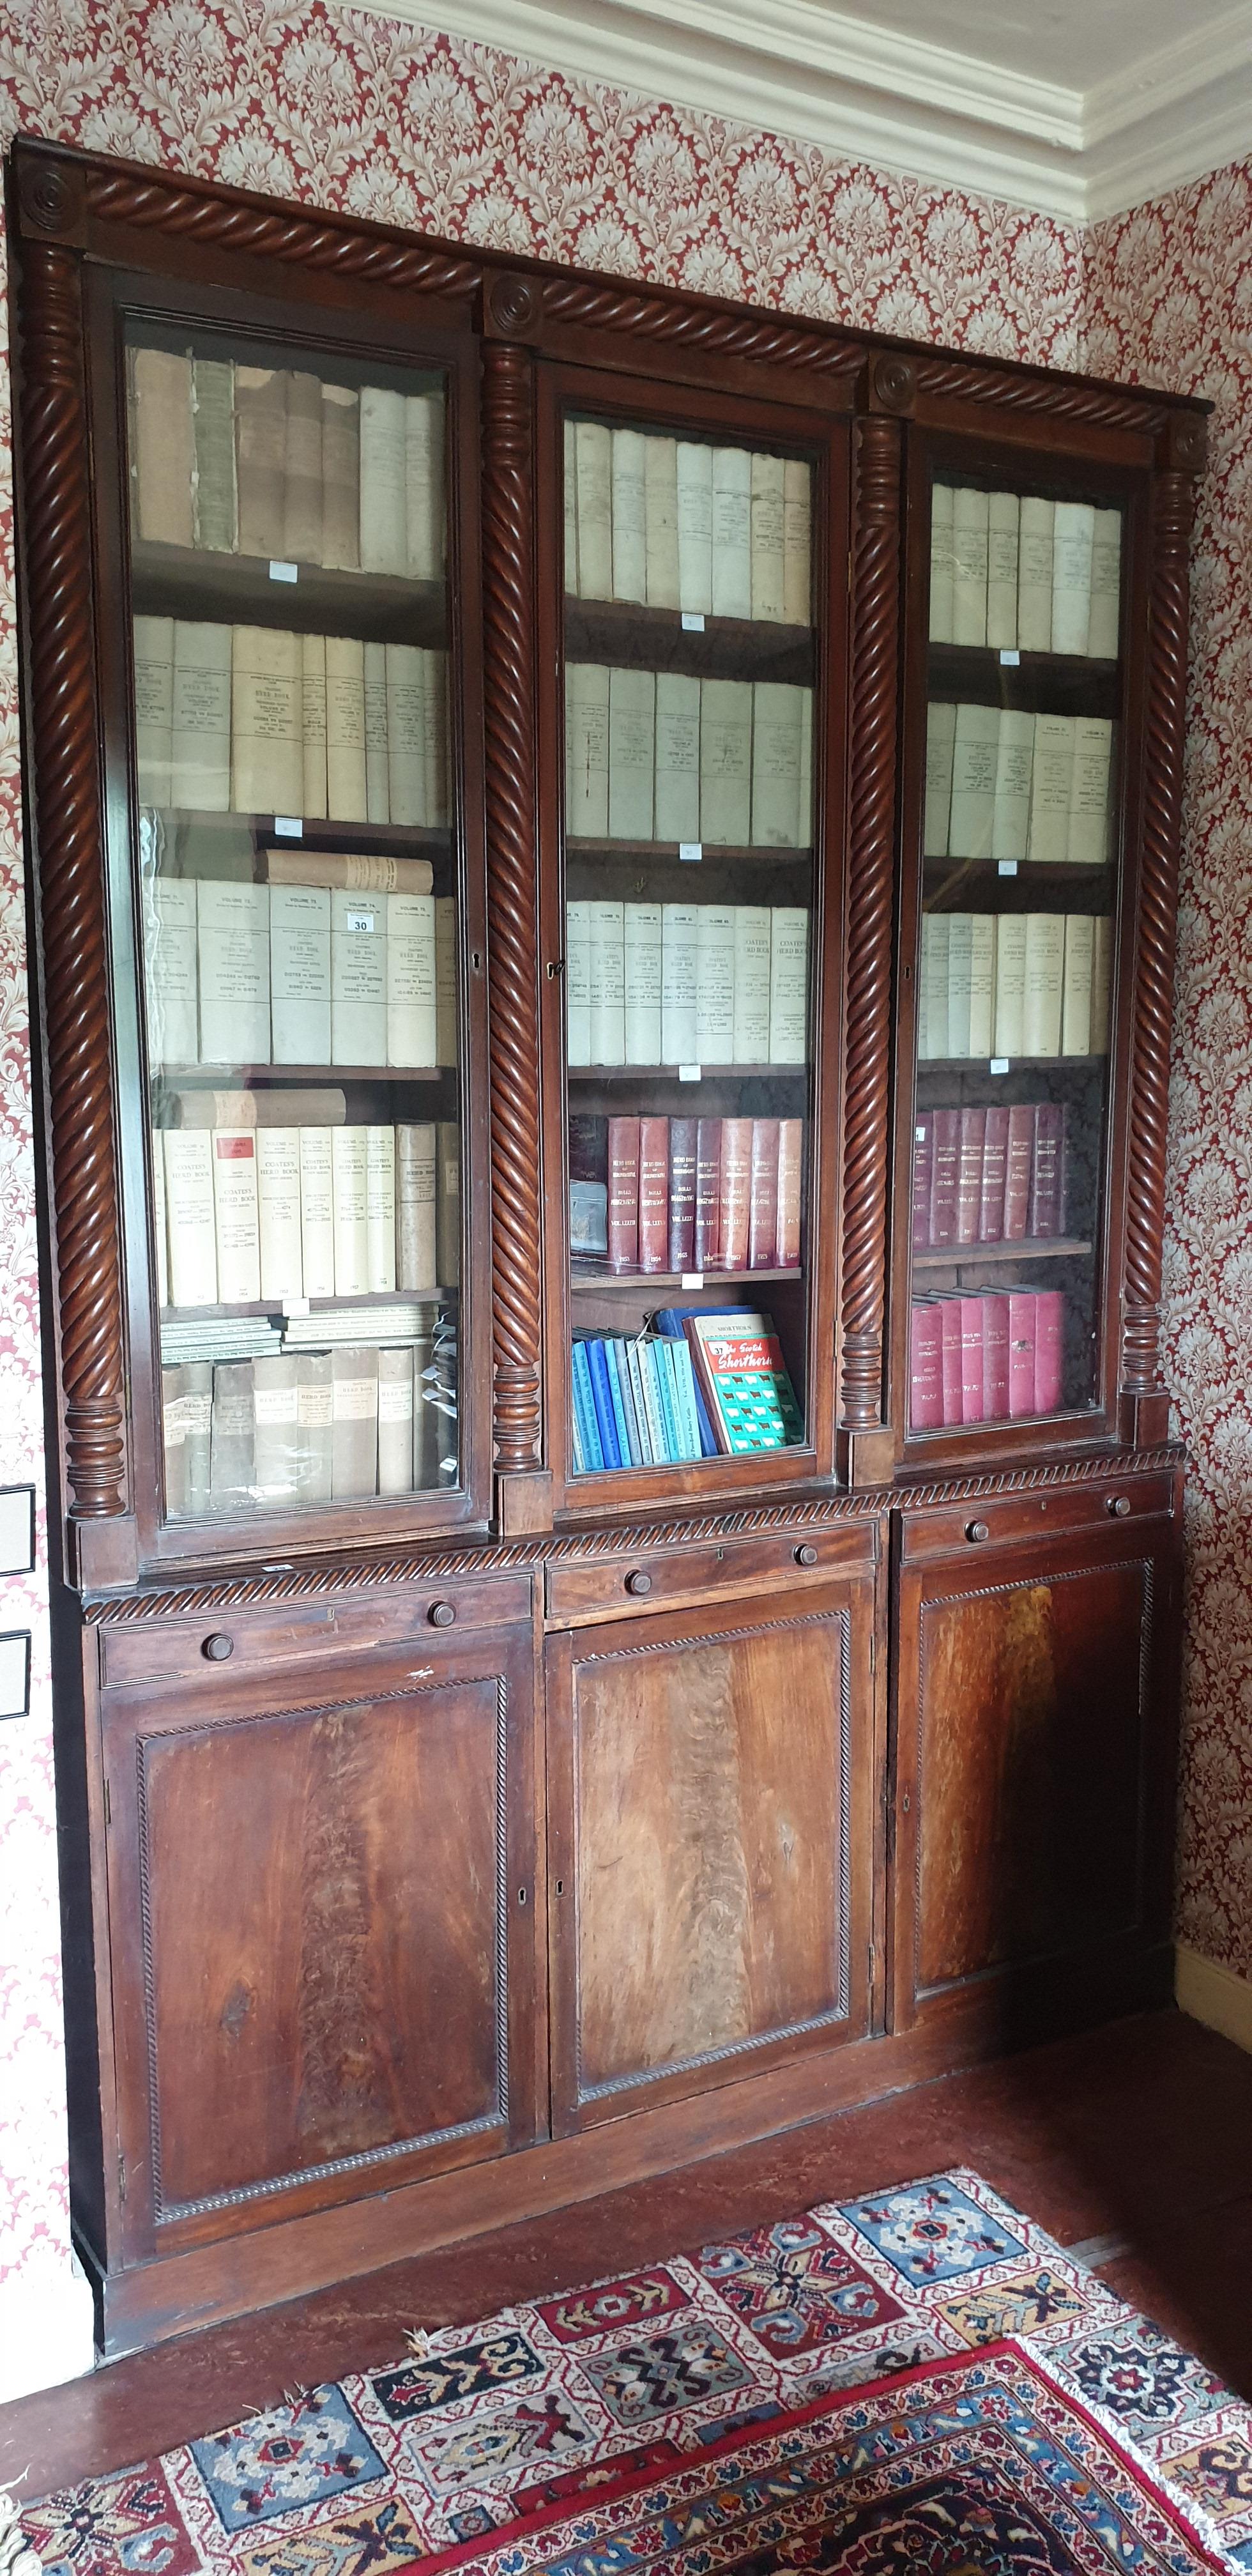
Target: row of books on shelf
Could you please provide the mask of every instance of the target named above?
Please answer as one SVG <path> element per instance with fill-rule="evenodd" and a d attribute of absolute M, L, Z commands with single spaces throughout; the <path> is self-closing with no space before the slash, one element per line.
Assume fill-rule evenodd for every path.
<path fill-rule="evenodd" d="M 142 540 L 290 562 L 438 580 L 444 568 L 444 407 L 441 393 L 344 384 L 301 370 L 262 367 L 220 357 L 136 346 L 129 355 L 132 520 Z"/>
<path fill-rule="evenodd" d="M 1118 654 L 1121 565 L 1121 512 L 1115 508 L 1102 509 L 1082 502 L 935 483 L 932 492 L 929 632 L 932 642 L 1114 659 Z"/>
<path fill-rule="evenodd" d="M 812 689 L 800 684 L 708 678 L 571 661 L 566 671 L 566 827 L 570 836 L 719 846 L 808 847 L 812 832 Z"/>
<path fill-rule="evenodd" d="M 567 907 L 567 1041 L 570 1066 L 741 1064 L 803 1065 L 807 1052 L 809 914 L 806 907 L 574 900 Z"/>
<path fill-rule="evenodd" d="M 358 1345 L 226 1362 L 187 1362 L 162 1370 L 166 1511 L 171 1518 L 408 1494 L 457 1480 L 456 1329 L 431 1311 L 426 1331 L 401 1347 Z"/>
<path fill-rule="evenodd" d="M 615 600 L 692 613 L 808 625 L 811 615 L 811 470 L 804 460 L 578 419 L 565 422 L 565 589 L 586 600 Z"/>
<path fill-rule="evenodd" d="M 359 637 L 301 634 L 273 626 L 224 624 L 137 614 L 134 620 L 136 739 L 141 801 L 209 812 L 275 813 L 296 818 L 443 828 L 450 818 L 446 651 L 403 643 L 364 642 Z"/>
<path fill-rule="evenodd" d="M 914 1135 L 912 1242 L 914 1251 L 1016 1242 L 1045 1244 L 1065 1236 L 1067 1211 L 1066 1112 L 1063 1103 L 1042 1102 L 999 1106 L 926 1109 L 917 1113 Z"/>
<path fill-rule="evenodd" d="M 798 1119 L 643 1116 L 573 1116 L 569 1130 L 570 1248 L 574 1260 L 604 1259 L 613 1274 L 689 1274 L 799 1268 L 805 1122 Z"/>
<path fill-rule="evenodd" d="M 1105 1053 L 1108 1046 L 1113 923 L 1105 916 L 1049 912 L 989 913 L 924 913 L 923 918 L 918 1048 L 920 1059 L 1062 1058 Z"/>
<path fill-rule="evenodd" d="M 932 700 L 928 708 L 924 846 L 926 857 L 1101 866 L 1108 862 L 1111 842 L 1110 795 L 1112 725 L 1109 719 Z"/>
<path fill-rule="evenodd" d="M 910 1423 L 914 1432 L 1055 1413 L 1063 1402 L 1065 1301 L 1061 1291 L 1012 1290 L 916 1299 L 910 1314 Z"/>
<path fill-rule="evenodd" d="M 632 1338 L 575 1334 L 572 1345 L 573 1449 L 576 1472 L 693 1462 L 704 1456 L 754 1454 L 801 1442 L 803 1423 L 771 1318 L 742 1307 L 710 1311 L 675 1307 L 658 1312 L 652 1329 Z"/>
<path fill-rule="evenodd" d="M 262 882 L 158 875 L 146 882 L 144 930 L 151 1056 L 155 1062 L 179 1065 L 320 1064 L 421 1070 L 456 1063 L 456 902 L 424 891 L 364 892 L 312 882 Z M 328 871 L 318 856 L 270 854 L 269 871 L 315 879 Z M 403 864 L 406 876 L 432 881 L 428 862 Z"/>
<path fill-rule="evenodd" d="M 162 1307 L 183 1308 L 413 1293 L 430 1294 L 458 1283 L 460 1246 L 459 1131 L 454 1121 L 389 1125 L 264 1124 L 230 1128 L 176 1127 L 153 1131 L 153 1157 L 159 1300 Z"/>

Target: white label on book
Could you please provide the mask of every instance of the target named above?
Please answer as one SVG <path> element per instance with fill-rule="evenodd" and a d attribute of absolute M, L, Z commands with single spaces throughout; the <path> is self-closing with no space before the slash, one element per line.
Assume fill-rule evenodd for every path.
<path fill-rule="evenodd" d="M 277 837 L 293 839 L 303 839 L 303 818 L 283 815 L 274 815 L 274 830 Z"/>
<path fill-rule="evenodd" d="M 290 1318 L 306 1316 L 310 1313 L 310 1299 L 304 1296 L 296 1297 L 288 1296 L 283 1302 L 285 1315 Z"/>
<path fill-rule="evenodd" d="M 678 846 L 678 855 L 681 862 L 701 862 L 703 857 L 703 844 L 699 841 L 692 842 L 681 842 Z"/>
<path fill-rule="evenodd" d="M 680 1280 L 680 1287 L 684 1292 L 702 1290 L 704 1286 L 704 1274 L 696 1274 L 682 1274 Z"/>
<path fill-rule="evenodd" d="M 348 911 L 344 917 L 340 926 L 346 931 L 372 935 L 375 928 L 375 914 L 371 911 Z"/>
<path fill-rule="evenodd" d="M 703 613 L 683 611 L 681 615 L 681 626 L 684 631 L 704 633 L 705 629 L 705 618 Z"/>
<path fill-rule="evenodd" d="M 678 1067 L 678 1079 L 685 1082 L 700 1081 L 702 1077 L 702 1067 L 698 1065 L 685 1064 Z"/>
<path fill-rule="evenodd" d="M 1002 860 L 997 862 L 999 875 L 1015 877 L 1018 872 L 1018 863 L 1016 859 L 1008 860 Z"/>
<path fill-rule="evenodd" d="M 270 559 L 269 565 L 269 577 L 271 581 L 295 584 L 298 579 L 298 567 L 297 563 Z"/>
<path fill-rule="evenodd" d="M 989 1061 L 989 1073 L 993 1075 L 1007 1074 L 1010 1069 L 1010 1060 L 1006 1058 L 994 1058 Z"/>
<path fill-rule="evenodd" d="M 999 661 L 1002 666 L 1020 666 L 1020 650 L 1003 648 L 999 651 Z"/>

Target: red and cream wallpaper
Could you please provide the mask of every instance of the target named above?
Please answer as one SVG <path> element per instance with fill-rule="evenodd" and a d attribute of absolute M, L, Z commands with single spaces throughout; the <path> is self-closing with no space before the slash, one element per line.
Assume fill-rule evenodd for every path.
<path fill-rule="evenodd" d="M 821 151 L 529 67 L 496 52 L 317 0 L 0 0 L 0 110 L 4 139 L 20 129 L 457 237 L 1013 357 L 1153 377 L 1220 397 L 1216 465 L 1200 537 L 1187 874 L 1172 1153 L 1177 1212 L 1169 1246 L 1171 1366 L 1181 1428 L 1196 1449 L 1183 1921 L 1184 1937 L 1230 1967 L 1252 1969 L 1252 1714 L 1248 1690 L 1252 1611 L 1239 1571 L 1252 1455 L 1249 1171 L 1252 1138 L 1247 926 L 1252 798 L 1245 755 L 1248 438 L 1237 427 L 1252 347 L 1252 295 L 1238 273 L 1252 241 L 1252 181 L 1236 171 L 1083 240 L 1073 226 L 833 160 Z M 0 1624 L 37 1626 L 39 1686 L 32 1718 L 0 1729 L 0 2164 L 12 2196 L 0 2228 L 0 2326 L 63 2274 L 66 2201 L 52 1782 L 41 1601 L 0 1601 Z M 0 725 L 0 1403 L 20 1442 L 3 1480 L 36 1470 L 40 1425 L 6 414 L 0 465 Z M 66 2349 L 28 2367 L 27 2386 L 82 2365 Z"/>

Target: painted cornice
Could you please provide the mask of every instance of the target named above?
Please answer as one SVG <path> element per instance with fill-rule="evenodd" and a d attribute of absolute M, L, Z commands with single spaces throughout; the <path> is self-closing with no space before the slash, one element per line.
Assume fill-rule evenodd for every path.
<path fill-rule="evenodd" d="M 755 12 L 738 0 L 358 0 L 359 6 L 493 47 L 550 68 L 817 145 L 836 156 L 1082 224 L 1166 192 L 1247 153 L 1252 132 L 1252 11 L 1247 0 L 1139 61 L 1130 73 L 1087 89 L 1061 87 L 843 14 L 814 0 L 759 0 Z"/>

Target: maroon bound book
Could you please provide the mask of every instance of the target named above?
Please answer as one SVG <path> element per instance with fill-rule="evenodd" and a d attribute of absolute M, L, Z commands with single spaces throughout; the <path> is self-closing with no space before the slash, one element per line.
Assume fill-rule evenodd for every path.
<path fill-rule="evenodd" d="M 1008 1334 L 1008 1409 L 1011 1419 L 1033 1414 L 1036 1406 L 1035 1372 L 1036 1358 L 1036 1294 L 1032 1291 L 1010 1291 L 1008 1298 L 1009 1315 Z"/>
<path fill-rule="evenodd" d="M 669 1122 L 666 1117 L 648 1115 L 639 1119 L 639 1268 L 645 1273 L 665 1273 L 669 1249 Z"/>
<path fill-rule="evenodd" d="M 750 1269 L 771 1268 L 776 1264 L 777 1215 L 780 1122 L 774 1118 L 759 1118 L 752 1121 L 748 1263 Z"/>
<path fill-rule="evenodd" d="M 987 1112 L 984 1107 L 968 1107 L 961 1108 L 959 1133 L 956 1220 L 956 1241 L 962 1245 L 973 1245 L 978 1239 Z"/>
<path fill-rule="evenodd" d="M 962 1298 L 950 1295 L 940 1301 L 941 1328 L 942 1416 L 944 1426 L 959 1426 L 962 1421 L 963 1358 L 962 1351 Z"/>
<path fill-rule="evenodd" d="M 942 1248 L 955 1243 L 960 1142 L 960 1111 L 956 1109 L 936 1109 L 933 1113 L 933 1162 L 929 1238 L 931 1247 Z"/>
<path fill-rule="evenodd" d="M 1060 1103 L 1044 1102 L 1037 1105 L 1034 1115 L 1033 1163 L 1027 1233 L 1033 1238 L 1060 1237 L 1064 1231 L 1064 1111 Z"/>
<path fill-rule="evenodd" d="M 927 1249 L 930 1243 L 930 1210 L 933 1174 L 934 1112 L 928 1109 L 918 1112 L 915 1119 L 912 1208 L 912 1247 L 914 1251 Z"/>
<path fill-rule="evenodd" d="M 636 1117 L 611 1117 L 608 1123 L 608 1255 L 610 1269 L 617 1273 L 633 1272 L 639 1268 L 639 1182 L 640 1120 Z"/>
<path fill-rule="evenodd" d="M 1062 1405 L 1064 1304 L 1062 1292 L 1054 1290 L 1036 1292 L 1035 1301 L 1035 1412 L 1041 1414 L 1058 1411 Z"/>
<path fill-rule="evenodd" d="M 913 1431 L 924 1431 L 943 1426 L 942 1310 L 936 1302 L 923 1301 L 912 1305 L 910 1320 L 910 1421 Z"/>
<path fill-rule="evenodd" d="M 967 1295 L 959 1299 L 961 1326 L 961 1419 L 963 1423 L 976 1423 L 984 1419 L 984 1361 L 983 1350 L 984 1298 L 979 1295 Z"/>
<path fill-rule="evenodd" d="M 739 1271 L 747 1267 L 751 1189 L 752 1133 L 754 1122 L 749 1118 L 723 1119 L 720 1185 L 720 1246 L 718 1266 L 722 1271 Z"/>
<path fill-rule="evenodd" d="M 1031 1169 L 1033 1157 L 1034 1107 L 1030 1104 L 1018 1104 L 1009 1109 L 1004 1224 L 1004 1240 L 1010 1241 L 1022 1240 L 1026 1235 L 1029 1210 Z"/>
<path fill-rule="evenodd" d="M 983 1354 L 983 1419 L 990 1421 L 1006 1420 L 1009 1414 L 1009 1295 L 994 1291 L 983 1296 L 982 1340 Z"/>
<path fill-rule="evenodd" d="M 669 1120 L 669 1181 L 668 1267 L 671 1273 L 678 1275 L 692 1272 L 694 1265 L 696 1150 L 696 1120 L 692 1117 L 674 1117 Z"/>
<path fill-rule="evenodd" d="M 775 1267 L 795 1269 L 799 1265 L 801 1225 L 803 1144 L 803 1120 L 782 1118 L 779 1122 L 779 1147 Z"/>
<path fill-rule="evenodd" d="M 697 1123 L 694 1240 L 694 1268 L 698 1274 L 719 1267 L 720 1237 L 720 1189 L 722 1120 L 702 1117 Z"/>
<path fill-rule="evenodd" d="M 1007 1106 L 992 1106 L 987 1108 L 983 1156 L 978 1239 L 982 1242 L 998 1242 L 1003 1239 L 1010 1111 Z"/>

